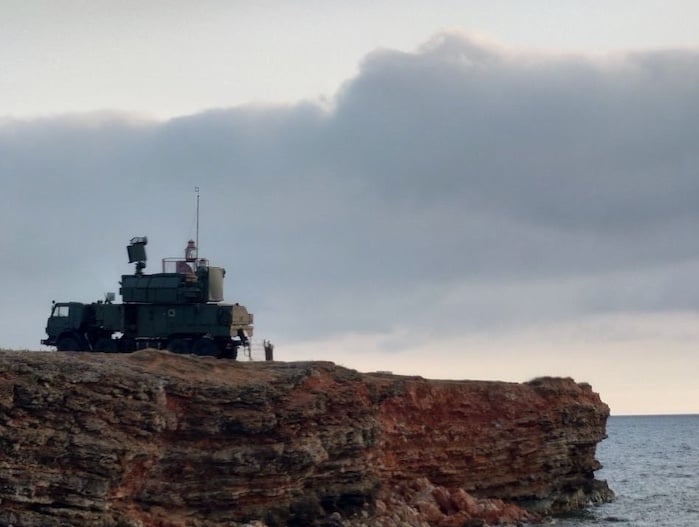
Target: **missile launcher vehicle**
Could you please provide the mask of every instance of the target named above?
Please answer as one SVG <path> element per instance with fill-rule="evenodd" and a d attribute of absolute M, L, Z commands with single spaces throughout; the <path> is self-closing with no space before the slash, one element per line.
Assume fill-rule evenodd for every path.
<path fill-rule="evenodd" d="M 46 328 L 47 338 L 42 340 L 42 344 L 55 347 L 60 351 L 128 352 L 146 348 L 166 349 L 175 353 L 235 358 L 240 347 L 249 347 L 249 340 L 253 332 L 253 316 L 242 304 L 223 304 L 223 280 L 226 272 L 223 268 L 210 266 L 208 260 L 198 258 L 195 241 L 188 242 L 184 258 L 166 258 L 162 260 L 162 273 L 145 274 L 147 237 L 136 237 L 131 240 L 127 248 L 129 263 L 135 263 L 135 274 L 121 276 L 120 291 L 123 303 L 114 303 L 115 295 L 108 292 L 104 300 L 87 304 L 79 302 L 54 302 Z"/>

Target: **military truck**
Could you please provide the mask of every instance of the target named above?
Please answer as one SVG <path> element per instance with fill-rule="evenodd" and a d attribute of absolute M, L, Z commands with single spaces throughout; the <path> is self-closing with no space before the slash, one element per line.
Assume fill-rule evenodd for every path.
<path fill-rule="evenodd" d="M 121 276 L 120 291 L 123 303 L 114 303 L 115 293 L 107 293 L 104 300 L 87 304 L 79 302 L 54 302 L 46 328 L 47 338 L 40 342 L 45 345 L 54 346 L 60 351 L 128 352 L 149 347 L 179 353 L 236 358 L 239 347 L 249 347 L 249 340 L 253 332 L 253 316 L 242 304 L 223 304 L 224 268 L 210 266 L 207 259 L 198 258 L 195 242 L 190 240 L 185 250 L 185 258 L 166 258 L 162 260 L 162 273 L 145 274 L 147 237 L 131 238 L 127 251 L 130 263 L 135 263 L 135 274 Z"/>

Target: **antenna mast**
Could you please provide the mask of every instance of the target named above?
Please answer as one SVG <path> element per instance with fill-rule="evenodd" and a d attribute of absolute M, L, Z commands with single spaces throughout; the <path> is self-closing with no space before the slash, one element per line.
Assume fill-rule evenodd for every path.
<path fill-rule="evenodd" d="M 200 200 L 199 187 L 196 185 L 194 189 L 196 193 L 196 251 L 195 253 L 198 260 L 199 246 L 199 202 Z"/>

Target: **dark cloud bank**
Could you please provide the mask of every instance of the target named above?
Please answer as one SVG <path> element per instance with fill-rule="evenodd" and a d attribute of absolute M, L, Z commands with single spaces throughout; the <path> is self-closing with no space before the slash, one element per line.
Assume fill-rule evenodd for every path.
<path fill-rule="evenodd" d="M 0 208 L 4 261 L 0 332 L 3 346 L 37 346 L 51 299 L 97 300 L 106 290 L 117 290 L 118 275 L 129 272 L 124 247 L 131 236 L 150 236 L 150 270 L 157 269 L 160 257 L 178 255 L 193 232 L 195 184 L 202 191 L 202 253 L 228 268 L 227 300 L 245 302 L 256 314 L 261 335 L 290 340 L 329 336 L 337 332 L 389 331 L 401 327 L 425 336 L 613 311 L 696 309 L 699 305 L 699 144 L 699 53 L 695 51 L 645 52 L 593 59 L 580 56 L 546 57 L 501 50 L 444 33 L 413 54 L 382 50 L 367 57 L 358 76 L 345 84 L 329 110 L 308 102 L 286 107 L 242 107 L 209 111 L 160 123 L 138 123 L 116 115 L 65 116 L 24 122 L 0 120 Z"/>

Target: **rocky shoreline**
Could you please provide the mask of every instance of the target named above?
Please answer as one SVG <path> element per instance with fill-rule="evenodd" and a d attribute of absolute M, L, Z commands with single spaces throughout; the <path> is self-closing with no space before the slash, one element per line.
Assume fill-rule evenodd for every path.
<path fill-rule="evenodd" d="M 540 378 L 527 383 L 428 380 L 380 373 L 363 374 L 325 362 L 283 363 L 234 362 L 148 350 L 130 354 L 0 352 L 0 524 L 17 527 L 91 525 L 109 527 L 307 526 L 330 527 L 457 527 L 535 522 L 544 515 L 574 510 L 614 497 L 605 482 L 594 479 L 596 444 L 603 439 L 609 410 L 589 385 L 564 378 Z"/>

